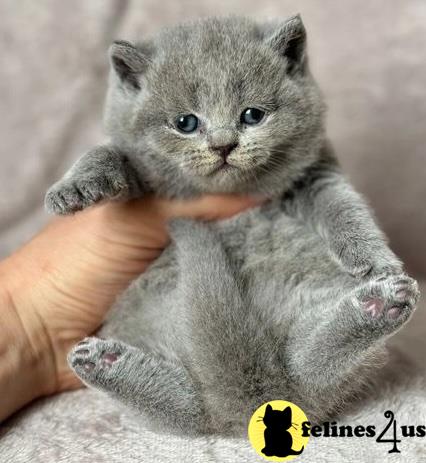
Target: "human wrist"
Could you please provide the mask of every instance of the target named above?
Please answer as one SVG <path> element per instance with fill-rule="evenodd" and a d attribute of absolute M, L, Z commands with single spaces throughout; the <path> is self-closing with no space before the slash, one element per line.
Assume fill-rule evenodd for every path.
<path fill-rule="evenodd" d="M 39 397 L 53 393 L 56 388 L 56 379 L 53 371 L 54 365 L 50 345 L 42 324 L 37 318 L 36 314 L 31 313 L 30 307 L 24 308 L 15 304 L 13 291 L 16 291 L 17 283 L 13 284 L 8 275 L 8 264 L 1 262 L 0 267 L 0 324 L 3 328 L 0 343 L 0 421 L 6 418 L 18 409 Z"/>

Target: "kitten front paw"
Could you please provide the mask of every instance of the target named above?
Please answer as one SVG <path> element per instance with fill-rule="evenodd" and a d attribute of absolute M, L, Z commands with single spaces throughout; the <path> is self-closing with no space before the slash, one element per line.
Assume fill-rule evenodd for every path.
<path fill-rule="evenodd" d="M 45 206 L 48 212 L 61 215 L 71 214 L 90 206 L 104 199 L 116 199 L 127 196 L 129 191 L 129 187 L 125 177 L 117 171 L 110 172 L 103 172 L 96 175 L 87 175 L 75 177 L 64 178 L 52 186 L 47 193 L 45 199 Z"/>

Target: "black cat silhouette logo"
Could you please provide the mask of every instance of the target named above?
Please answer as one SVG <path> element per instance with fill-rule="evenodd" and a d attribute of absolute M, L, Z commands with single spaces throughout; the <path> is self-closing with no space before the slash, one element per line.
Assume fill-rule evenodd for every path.
<path fill-rule="evenodd" d="M 290 402 L 280 400 L 276 400 L 264 404 L 255 411 L 249 423 L 248 432 L 249 439 L 255 451 L 265 459 L 271 461 L 288 461 L 300 455 L 304 450 L 310 437 L 302 435 L 302 423 L 308 420 L 303 411 L 296 405 Z"/>

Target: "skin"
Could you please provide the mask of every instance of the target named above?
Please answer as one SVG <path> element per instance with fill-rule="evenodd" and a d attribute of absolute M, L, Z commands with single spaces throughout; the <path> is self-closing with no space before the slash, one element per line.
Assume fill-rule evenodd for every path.
<path fill-rule="evenodd" d="M 217 220 L 229 217 L 259 203 L 259 199 L 232 195 L 215 195 L 189 201 L 172 201 L 146 197 L 142 201 L 112 202 L 88 209 L 76 215 L 57 218 L 28 243 L 0 264 L 0 325 L 6 327 L 0 339 L 0 420 L 4 419 L 26 404 L 39 397 L 80 387 L 81 383 L 67 365 L 66 356 L 71 346 L 84 337 L 96 331 L 116 297 L 159 256 L 169 241 L 167 222 L 177 216 L 203 220 Z"/>

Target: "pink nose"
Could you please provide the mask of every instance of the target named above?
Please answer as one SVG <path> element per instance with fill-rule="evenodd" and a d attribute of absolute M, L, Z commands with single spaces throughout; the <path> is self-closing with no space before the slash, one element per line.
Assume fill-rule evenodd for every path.
<path fill-rule="evenodd" d="M 212 151 L 216 152 L 219 156 L 223 158 L 224 162 L 230 154 L 238 145 L 238 143 L 232 143 L 230 144 L 223 145 L 217 146 L 212 146 L 210 147 Z"/>

